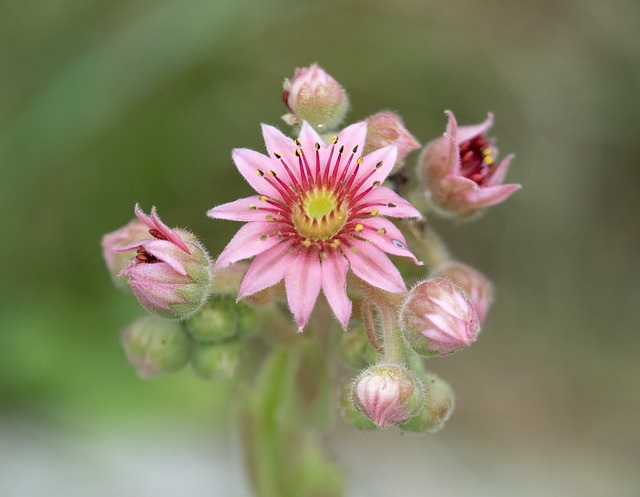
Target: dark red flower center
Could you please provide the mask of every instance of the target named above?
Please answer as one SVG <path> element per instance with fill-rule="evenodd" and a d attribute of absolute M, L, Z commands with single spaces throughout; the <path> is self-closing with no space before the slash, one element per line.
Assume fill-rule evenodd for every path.
<path fill-rule="evenodd" d="M 495 163 L 492 156 L 491 147 L 491 142 L 480 135 L 464 142 L 459 146 L 459 150 L 461 163 L 460 174 L 465 177 L 473 181 L 480 186 L 485 186 L 491 178 L 495 170 Z"/>

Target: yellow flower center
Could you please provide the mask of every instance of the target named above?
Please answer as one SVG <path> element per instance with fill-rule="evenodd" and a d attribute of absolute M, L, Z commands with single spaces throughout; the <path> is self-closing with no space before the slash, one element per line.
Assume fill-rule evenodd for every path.
<path fill-rule="evenodd" d="M 328 191 L 325 186 L 321 188 L 315 188 L 306 193 L 299 203 L 295 205 L 292 215 L 292 220 L 297 230 L 301 235 L 313 240 L 323 240 L 328 239 L 335 235 L 345 225 L 348 215 L 348 208 L 344 201 L 340 202 L 332 191 Z"/>

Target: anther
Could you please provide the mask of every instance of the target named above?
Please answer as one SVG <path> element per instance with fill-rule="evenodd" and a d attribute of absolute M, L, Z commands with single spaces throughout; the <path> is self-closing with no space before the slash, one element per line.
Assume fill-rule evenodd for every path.
<path fill-rule="evenodd" d="M 273 170 L 270 171 L 271 176 L 275 178 L 277 175 L 277 173 Z"/>
<path fill-rule="evenodd" d="M 378 170 L 381 166 L 382 168 L 383 162 L 384 161 L 381 161 L 379 162 L 375 165 L 376 170 L 377 168 Z"/>
<path fill-rule="evenodd" d="M 363 230 L 364 228 L 365 227 L 361 224 L 357 224 L 354 229 L 357 232 L 359 232 Z"/>
<path fill-rule="evenodd" d="M 317 152 L 320 148 L 320 147 L 319 143 L 315 143 L 314 146 L 314 147 Z"/>
<path fill-rule="evenodd" d="M 373 183 L 373 187 L 377 187 L 380 186 L 381 182 L 380 181 L 376 181 Z"/>
<path fill-rule="evenodd" d="M 264 175 L 264 171 L 260 170 L 257 170 L 257 174 L 261 177 L 265 176 Z"/>
<path fill-rule="evenodd" d="M 390 208 L 395 208 L 396 206 L 396 204 L 390 202 L 386 205 Z"/>
<path fill-rule="evenodd" d="M 358 158 L 357 163 L 361 165 L 363 162 L 363 158 L 362 156 Z"/>
<path fill-rule="evenodd" d="M 331 140 L 332 144 L 336 144 L 338 141 L 338 136 L 336 135 L 337 136 L 333 136 Z"/>
<path fill-rule="evenodd" d="M 303 146 L 302 145 L 300 140 L 298 139 L 300 138 L 296 138 L 295 140 L 295 144 L 299 147 Z"/>
<path fill-rule="evenodd" d="M 268 235 L 263 235 L 259 238 L 261 239 L 259 240 L 266 241 L 268 237 L 266 236 Z"/>
<path fill-rule="evenodd" d="M 278 159 L 281 159 L 282 155 L 278 152 L 274 152 L 274 156 Z"/>
<path fill-rule="evenodd" d="M 250 204 L 249 207 L 250 210 L 256 210 L 257 208 L 258 207 L 254 204 Z"/>
<path fill-rule="evenodd" d="M 382 235 L 386 234 L 386 229 L 382 228 L 381 227 L 378 231 L 378 233 Z"/>
<path fill-rule="evenodd" d="M 159 230 L 155 228 L 151 228 L 150 230 L 149 228 L 149 232 L 154 238 L 162 240 L 167 240 L 166 236 L 159 231 Z"/>
<path fill-rule="evenodd" d="M 357 145 L 352 149 L 352 153 L 354 154 L 356 153 L 358 149 L 358 145 Z"/>
<path fill-rule="evenodd" d="M 341 146 L 339 150 L 339 154 L 342 154 L 344 151 L 344 146 L 345 145 Z"/>

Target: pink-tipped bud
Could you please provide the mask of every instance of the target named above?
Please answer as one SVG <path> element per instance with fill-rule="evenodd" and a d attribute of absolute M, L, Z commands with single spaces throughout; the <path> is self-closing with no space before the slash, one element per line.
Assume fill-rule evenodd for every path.
<path fill-rule="evenodd" d="M 390 145 L 396 146 L 398 153 L 396 163 L 390 173 L 394 173 L 404 165 L 405 158 L 413 151 L 419 149 L 421 145 L 411 133 L 406 129 L 402 120 L 398 115 L 392 112 L 387 111 L 380 112 L 366 119 L 367 125 L 367 134 L 363 152 L 365 155 L 376 150 Z"/>
<path fill-rule="evenodd" d="M 119 252 L 136 251 L 136 254 L 119 274 L 127 278 L 128 283 L 142 305 L 150 311 L 164 317 L 174 319 L 185 319 L 199 309 L 206 301 L 209 295 L 212 277 L 209 257 L 206 251 L 193 234 L 185 230 L 168 228 L 159 218 L 154 207 L 149 217 L 136 206 L 135 212 L 137 216 L 148 228 L 149 237 L 118 249 Z"/>
<path fill-rule="evenodd" d="M 490 129 L 493 123 L 493 117 L 490 113 L 482 124 L 458 127 L 454 114 L 447 110 L 448 122 L 445 133 L 439 138 L 427 144 L 418 161 L 417 174 L 424 182 L 427 189 L 426 196 L 439 213 L 459 219 L 471 219 L 488 207 L 503 202 L 521 186 L 517 184 L 503 184 L 512 156 L 508 156 L 499 163 L 494 162 L 498 152 L 493 144 L 493 140 L 485 138 L 484 134 Z"/>
<path fill-rule="evenodd" d="M 174 321 L 148 315 L 134 321 L 122 333 L 121 342 L 129 362 L 136 368 L 138 375 L 142 378 L 151 378 L 176 372 L 182 368 L 187 362 L 189 353 L 189 342 L 186 334 L 179 324 Z"/>
<path fill-rule="evenodd" d="M 458 262 L 448 262 L 440 266 L 436 271 L 436 275 L 441 276 L 450 280 L 464 290 L 470 298 L 473 304 L 481 327 L 493 300 L 493 287 L 490 281 L 482 274 L 471 266 Z"/>
<path fill-rule="evenodd" d="M 104 235 L 101 242 L 105 263 L 115 285 L 120 288 L 125 289 L 130 289 L 125 279 L 119 277 L 120 273 L 127 265 L 131 257 L 130 253 L 117 251 L 118 249 L 129 246 L 133 243 L 144 239 L 149 238 L 148 228 L 143 222 L 138 219 L 134 219 L 126 225 L 110 233 Z"/>
<path fill-rule="evenodd" d="M 479 321 L 472 302 L 466 293 L 456 285 L 444 278 L 436 277 L 417 284 L 409 293 L 402 307 L 400 314 L 400 321 L 406 341 L 412 349 L 420 355 L 427 356 L 436 354 L 443 355 L 449 354 L 466 347 L 475 341 L 480 331 Z"/>
<path fill-rule="evenodd" d="M 352 399 L 358 410 L 368 418 L 379 428 L 383 429 L 387 427 L 407 420 L 413 417 L 421 407 L 424 401 L 424 394 L 421 382 L 413 373 L 404 366 L 392 364 L 381 364 L 370 367 L 362 372 L 354 382 L 352 388 Z"/>
<path fill-rule="evenodd" d="M 450 417 L 454 409 L 455 399 L 453 392 L 450 385 L 436 375 L 428 372 L 421 375 L 425 391 L 425 400 L 423 408 L 410 420 L 400 425 L 401 430 L 419 433 L 434 433 L 441 430 L 446 422 Z"/>
<path fill-rule="evenodd" d="M 283 86 L 283 99 L 290 112 L 282 117 L 289 125 L 298 125 L 306 121 L 320 132 L 326 132 L 336 129 L 342 122 L 345 117 L 349 107 L 349 100 L 347 94 L 340 84 L 315 63 L 309 67 L 296 69 L 293 78 L 285 80 Z"/>

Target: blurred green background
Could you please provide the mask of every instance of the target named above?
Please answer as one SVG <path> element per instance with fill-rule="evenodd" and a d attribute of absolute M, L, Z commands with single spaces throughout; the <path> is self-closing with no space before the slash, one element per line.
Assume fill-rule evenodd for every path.
<path fill-rule="evenodd" d="M 470 350 L 431 364 L 458 392 L 458 410 L 443 433 L 434 437 L 402 437 L 396 432 L 363 436 L 339 425 L 331 449 L 354 477 L 354 495 L 383 495 L 384 479 L 403 474 L 402 497 L 427 484 L 441 495 L 636 495 L 640 486 L 640 387 L 640 202 L 637 191 L 640 184 L 640 4 L 631 0 L 452 1 L 132 0 L 5 0 L 0 2 L 0 220 L 2 229 L 0 307 L 0 494 L 27 495 L 15 476 L 17 468 L 45 467 L 61 445 L 70 462 L 63 472 L 107 440 L 114 458 L 129 456 L 133 447 L 125 434 L 158 443 L 186 426 L 198 436 L 226 426 L 228 385 L 202 382 L 187 373 L 151 382 L 138 381 L 119 348 L 119 330 L 142 312 L 134 301 L 113 288 L 103 264 L 99 244 L 101 236 L 129 221 L 136 201 L 146 209 L 155 204 L 166 223 L 194 229 L 215 255 L 238 226 L 205 218 L 207 208 L 250 193 L 229 159 L 232 147 L 262 149 L 259 122 L 282 126 L 281 82 L 297 68 L 317 61 L 350 91 L 353 122 L 386 108 L 400 112 L 412 133 L 424 143 L 443 132 L 446 109 L 453 109 L 463 125 L 482 121 L 489 110 L 497 116 L 493 130 L 502 154 L 517 154 L 507 180 L 525 185 L 513 198 L 474 223 L 453 225 L 433 219 L 455 255 L 492 277 L 498 294 L 480 341 Z M 217 488 L 204 473 L 190 476 L 204 487 L 188 495 L 247 495 Z M 121 491 L 141 475 L 115 472 L 112 476 Z M 50 453 L 22 451 L 43 441 L 53 444 Z M 381 466 L 389 447 L 394 447 L 394 466 Z M 438 471 L 429 472 L 420 461 L 432 461 Z M 137 496 L 154 486 L 142 481 Z M 76 495 L 72 483 L 62 495 Z M 204 456 L 203 471 L 213 462 Z M 47 495 L 58 495 L 54 484 Z"/>

